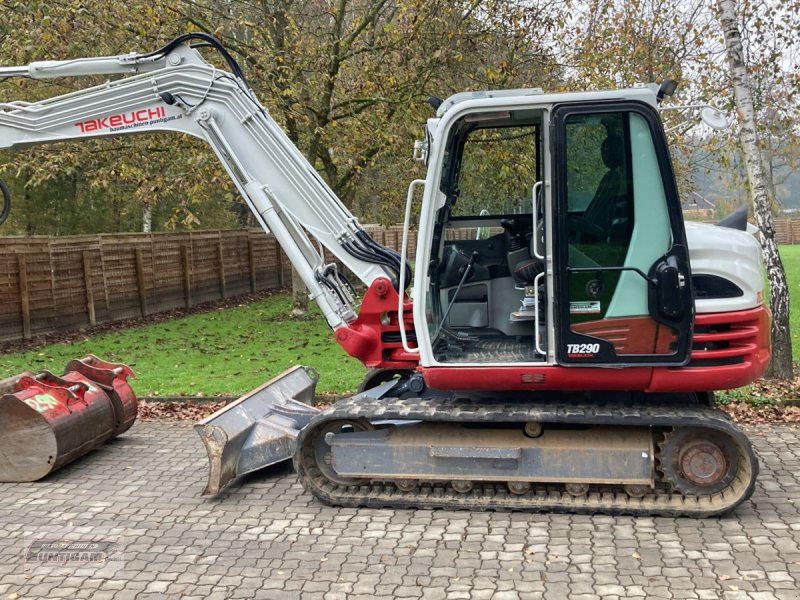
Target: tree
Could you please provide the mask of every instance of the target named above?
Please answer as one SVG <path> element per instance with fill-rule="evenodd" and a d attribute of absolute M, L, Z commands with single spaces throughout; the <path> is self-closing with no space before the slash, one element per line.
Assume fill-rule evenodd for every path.
<path fill-rule="evenodd" d="M 669 0 L 591 0 L 580 7 L 582 18 L 571 39 L 571 61 L 576 72 L 570 86 L 597 87 L 629 87 L 637 84 L 655 82 L 670 78 L 681 82 L 687 69 L 705 50 L 702 40 L 708 29 L 708 19 L 703 10 L 704 3 L 697 0 L 689 0 L 677 3 Z"/>
<path fill-rule="evenodd" d="M 197 28 L 216 35 L 244 61 L 251 84 L 286 130 L 290 138 L 341 199 L 365 219 L 397 222 L 401 217 L 403 191 L 414 173 L 409 151 L 421 125 L 431 112 L 425 101 L 428 95 L 473 88 L 507 87 L 519 81 L 524 72 L 528 86 L 531 78 L 545 71 L 541 66 L 545 54 L 529 34 L 534 23 L 544 32 L 554 18 L 531 2 L 488 0 L 335 0 L 326 3 L 297 0 L 270 0 L 224 4 L 210 0 L 178 3 L 172 9 Z M 304 289 L 294 290 L 295 312 L 308 300 Z"/>
<path fill-rule="evenodd" d="M 735 101 L 739 124 L 739 138 L 747 170 L 750 195 L 755 208 L 756 221 L 761 234 L 762 247 L 769 281 L 770 295 L 770 306 L 773 314 L 772 331 L 773 356 L 768 375 L 775 378 L 788 378 L 792 376 L 792 353 L 789 314 L 789 290 L 783 265 L 777 247 L 768 182 L 761 153 L 756 116 L 747 64 L 739 26 L 739 17 L 734 0 L 716 0 L 717 14 L 725 40 L 726 56 L 734 91 Z"/>
<path fill-rule="evenodd" d="M 697 66 L 708 61 L 709 50 L 705 42 L 714 23 L 702 0 L 688 0 L 681 2 L 666 0 L 590 0 L 577 6 L 581 16 L 569 41 L 567 59 L 572 66 L 571 76 L 565 87 L 575 89 L 625 88 L 639 84 L 658 83 L 669 78 L 680 83 L 676 96 L 670 101 L 679 104 L 691 104 L 702 102 L 705 89 L 695 81 Z M 695 190 L 693 161 L 696 144 L 691 138 L 691 127 L 685 126 L 686 114 L 668 111 L 661 114 L 668 132 L 677 182 L 682 196 Z"/>
<path fill-rule="evenodd" d="M 148 135 L 112 140 L 92 140 L 37 147 L 0 156 L 0 170 L 22 197 L 37 201 L 18 203 L 16 212 L 31 208 L 25 216 L 15 214 L 9 224 L 23 233 L 31 226 L 45 228 L 47 223 L 37 223 L 42 210 L 57 217 L 50 231 L 37 229 L 37 233 L 85 233 L 101 231 L 147 230 L 148 216 L 152 219 L 152 229 L 193 227 L 201 220 L 205 226 L 231 226 L 236 219 L 221 201 L 234 189 L 207 146 L 186 136 Z M 121 5 L 98 0 L 16 1 L 0 0 L 0 62 L 5 65 L 24 64 L 37 60 L 110 55 L 154 49 L 186 29 L 186 23 L 174 21 L 162 1 L 131 0 Z M 102 83 L 107 77 L 83 77 L 36 81 L 16 77 L 0 81 L 1 100 L 36 100 Z M 66 205 L 88 207 L 85 218 L 77 222 L 67 217 L 71 211 Z"/>

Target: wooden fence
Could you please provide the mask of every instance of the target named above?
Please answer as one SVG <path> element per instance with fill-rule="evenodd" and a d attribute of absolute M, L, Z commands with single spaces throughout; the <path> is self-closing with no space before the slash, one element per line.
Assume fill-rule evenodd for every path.
<path fill-rule="evenodd" d="M 778 244 L 800 244 L 800 218 L 783 218 L 775 220 L 775 227 L 776 239 Z"/>
<path fill-rule="evenodd" d="M 291 284 L 291 267 L 273 236 L 264 234 L 260 229 L 177 233 L 127 234 L 58 237 L 0 237 L 0 341 L 31 338 L 36 335 L 79 328 L 158 312 L 255 291 L 278 289 Z M 378 242 L 400 249 L 402 227 L 379 228 L 370 226 L 369 231 Z"/>
<path fill-rule="evenodd" d="M 283 288 L 291 283 L 291 267 L 274 238 L 258 229 L 148 234 L 124 234 L 59 237 L 0 237 L 0 342 L 33 337 L 40 334 L 77 329 L 96 324 L 145 315 L 250 292 Z M 800 219 L 779 219 L 775 222 L 778 244 L 800 244 Z M 375 240 L 399 251 L 402 238 L 402 227 L 366 227 Z M 414 257 L 416 239 L 412 234 L 409 241 L 409 256 Z M 473 237 L 475 232 L 459 230 L 459 236 Z"/>

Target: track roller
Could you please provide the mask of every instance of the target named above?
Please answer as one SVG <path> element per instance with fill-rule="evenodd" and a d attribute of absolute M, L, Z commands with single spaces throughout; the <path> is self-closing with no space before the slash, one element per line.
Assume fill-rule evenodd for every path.
<path fill-rule="evenodd" d="M 523 495 L 528 493 L 532 489 L 532 485 L 530 482 L 520 481 L 509 481 L 507 485 L 509 490 L 512 494 L 519 495 Z"/>
<path fill-rule="evenodd" d="M 455 491 L 461 494 L 465 494 L 469 492 L 473 489 L 473 482 L 466 480 L 455 480 L 451 482 L 451 485 Z"/>
<path fill-rule="evenodd" d="M 414 479 L 398 479 L 393 481 L 394 484 L 397 489 L 403 492 L 409 492 L 414 490 L 418 485 L 418 480 Z"/>

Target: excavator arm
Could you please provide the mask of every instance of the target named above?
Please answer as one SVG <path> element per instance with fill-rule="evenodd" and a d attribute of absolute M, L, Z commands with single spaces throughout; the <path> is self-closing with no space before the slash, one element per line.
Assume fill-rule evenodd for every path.
<path fill-rule="evenodd" d="M 323 246 L 368 287 L 377 277 L 390 278 L 399 289 L 400 255 L 374 241 L 255 97 L 234 59 L 213 36 L 190 32 L 151 53 L 32 63 L 26 66 L 0 67 L 0 77 L 24 76 L 36 79 L 117 74 L 126 76 L 91 88 L 32 103 L 20 101 L 0 102 L 0 148 L 14 148 L 67 140 L 168 131 L 186 133 L 208 142 L 264 230 L 273 233 L 334 330 L 356 319 L 354 291 L 335 264 L 325 264 Z M 223 56 L 231 70 L 222 70 L 207 62 L 198 50 L 198 46 L 215 47 Z"/>

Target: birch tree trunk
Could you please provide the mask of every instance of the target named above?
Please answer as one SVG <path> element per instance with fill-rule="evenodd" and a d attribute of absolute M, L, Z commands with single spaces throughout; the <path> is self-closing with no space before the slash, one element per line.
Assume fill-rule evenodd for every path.
<path fill-rule="evenodd" d="M 143 220 L 142 231 L 144 233 L 151 233 L 152 229 L 152 208 L 150 203 L 144 203 L 142 207 L 142 216 Z"/>
<path fill-rule="evenodd" d="M 769 378 L 792 378 L 792 352 L 789 319 L 789 291 L 784 268 L 777 247 L 771 205 L 763 161 L 760 152 L 756 119 L 742 40 L 739 28 L 735 0 L 717 0 L 717 16 L 721 25 L 725 41 L 727 60 L 734 88 L 735 100 L 739 123 L 739 137 L 746 165 L 751 197 L 755 210 L 756 222 L 761 234 L 761 241 L 769 283 L 771 309 L 773 317 L 771 334 L 772 340 L 772 360 L 767 374 Z"/>

